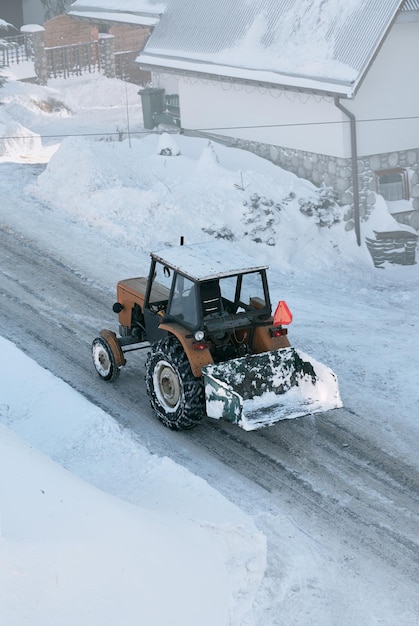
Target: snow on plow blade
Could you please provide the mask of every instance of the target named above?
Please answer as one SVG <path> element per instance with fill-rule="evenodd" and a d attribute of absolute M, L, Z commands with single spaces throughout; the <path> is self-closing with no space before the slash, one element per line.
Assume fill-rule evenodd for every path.
<path fill-rule="evenodd" d="M 342 407 L 342 403 L 338 387 L 337 376 L 327 367 L 302 352 L 291 347 L 254 355 L 250 355 L 214 365 L 209 365 L 203 368 L 207 415 L 212 418 L 219 419 L 223 418 L 238 425 L 246 430 L 252 430 L 273 424 L 284 419 L 289 419 Z"/>

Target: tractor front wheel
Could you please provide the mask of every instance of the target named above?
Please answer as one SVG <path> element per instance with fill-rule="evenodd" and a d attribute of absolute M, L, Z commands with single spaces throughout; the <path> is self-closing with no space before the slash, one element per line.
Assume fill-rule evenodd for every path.
<path fill-rule="evenodd" d="M 116 365 L 115 359 L 111 347 L 105 339 L 101 337 L 97 337 L 92 344 L 92 358 L 95 369 L 101 378 L 105 381 L 110 382 L 115 380 L 119 376 L 120 370 Z"/>
<path fill-rule="evenodd" d="M 193 376 L 188 359 L 179 341 L 172 335 L 154 344 L 148 356 L 146 364 L 146 385 L 152 406 L 164 425 L 174 430 L 185 430 L 195 427 L 201 420 L 205 412 L 204 407 L 204 392 L 202 380 Z"/>

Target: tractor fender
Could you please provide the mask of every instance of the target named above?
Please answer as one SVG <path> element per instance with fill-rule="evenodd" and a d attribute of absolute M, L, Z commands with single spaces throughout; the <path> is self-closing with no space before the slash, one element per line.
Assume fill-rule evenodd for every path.
<path fill-rule="evenodd" d="M 126 360 L 123 353 L 115 333 L 112 331 L 106 329 L 102 329 L 99 334 L 108 344 L 112 352 L 115 362 L 116 367 L 120 367 L 126 365 Z"/>
<path fill-rule="evenodd" d="M 291 346 L 286 334 L 278 337 L 271 337 L 270 332 L 272 326 L 260 326 L 255 329 L 253 338 L 252 347 L 253 353 L 258 354 L 264 352 L 268 352 Z"/>
<path fill-rule="evenodd" d="M 167 331 L 178 339 L 182 346 L 189 361 L 193 375 L 198 378 L 202 376 L 202 368 L 214 363 L 210 350 L 206 348 L 202 350 L 196 350 L 193 348 L 194 338 L 190 331 L 175 323 L 166 323 L 164 322 L 159 325 L 159 329 Z"/>

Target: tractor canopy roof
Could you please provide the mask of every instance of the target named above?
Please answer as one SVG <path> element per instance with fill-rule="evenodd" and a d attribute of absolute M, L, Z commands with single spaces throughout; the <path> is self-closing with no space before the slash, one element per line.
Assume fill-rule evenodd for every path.
<path fill-rule="evenodd" d="M 268 265 L 257 265 L 253 259 L 241 253 L 238 256 L 233 247 L 218 241 L 207 242 L 189 245 L 181 245 L 177 247 L 168 247 L 162 250 L 150 253 L 152 258 L 166 266 L 186 276 L 195 282 L 205 281 L 218 278 L 268 269 Z"/>

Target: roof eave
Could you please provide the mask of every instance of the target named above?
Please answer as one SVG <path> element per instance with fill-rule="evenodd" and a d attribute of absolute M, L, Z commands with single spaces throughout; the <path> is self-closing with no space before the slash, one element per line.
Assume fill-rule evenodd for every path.
<path fill-rule="evenodd" d="M 135 61 L 144 69 L 152 71 L 159 71 L 172 74 L 185 75 L 205 78 L 216 79 L 220 81 L 259 85 L 264 87 L 289 89 L 340 97 L 352 98 L 356 87 L 356 82 L 336 81 L 326 79 L 276 73 L 271 71 L 255 70 L 230 66 L 216 65 L 209 62 L 196 61 L 177 58 L 152 55 L 143 51 Z"/>
<path fill-rule="evenodd" d="M 135 13 L 126 11 L 122 12 L 113 10 L 106 11 L 102 9 L 86 10 L 81 9 L 79 10 L 69 10 L 66 14 L 70 17 L 83 21 L 92 22 L 102 21 L 105 22 L 122 23 L 132 25 L 148 27 L 153 27 L 157 25 L 162 15 L 156 14 Z"/>

